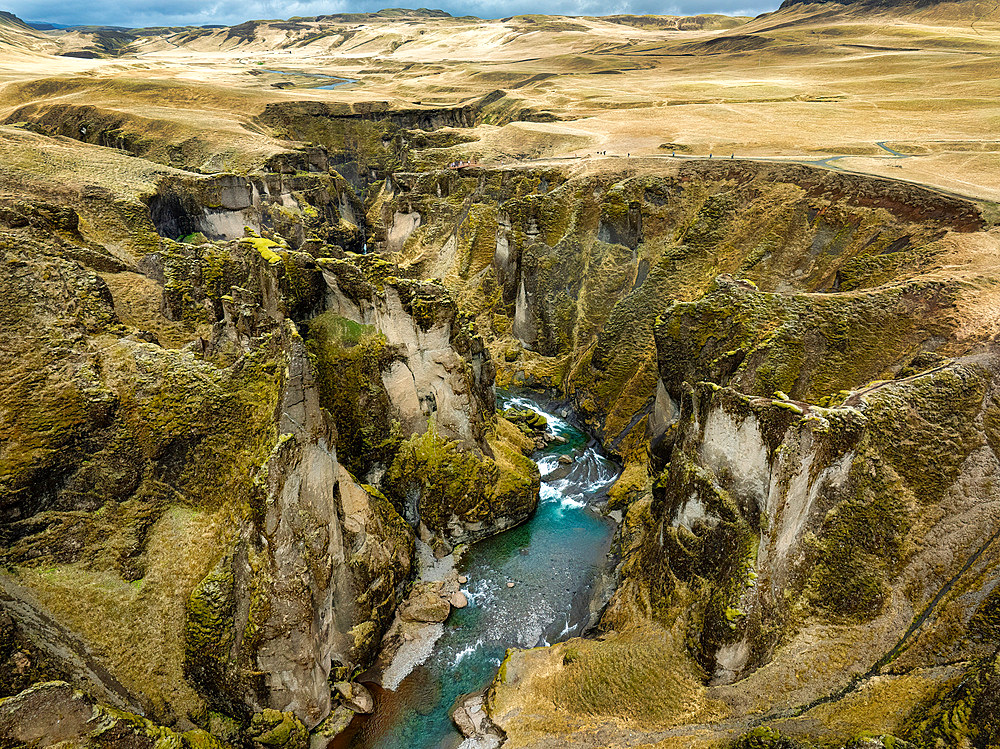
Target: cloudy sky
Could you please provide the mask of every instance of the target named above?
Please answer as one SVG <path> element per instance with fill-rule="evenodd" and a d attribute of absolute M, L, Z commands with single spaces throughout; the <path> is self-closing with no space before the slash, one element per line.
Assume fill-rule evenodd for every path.
<path fill-rule="evenodd" d="M 326 13 L 372 11 L 387 7 L 397 7 L 404 4 L 366 0 L 277 1 L 273 0 L 91 0 L 87 2 L 69 2 L 63 0 L 0 0 L 0 10 L 8 10 L 25 20 L 70 24 L 93 24 L 135 27 L 144 26 L 201 24 L 232 24 L 251 19 L 269 19 L 319 15 Z M 652 0 L 500 0 L 440 0 L 426 5 L 445 10 L 455 15 L 474 15 L 485 18 L 496 18 L 525 13 L 580 15 L 607 15 L 620 13 L 674 15 L 691 15 L 701 13 L 717 13 L 751 15 L 775 9 L 781 1 L 741 0 L 667 0 L 667 4 Z"/>

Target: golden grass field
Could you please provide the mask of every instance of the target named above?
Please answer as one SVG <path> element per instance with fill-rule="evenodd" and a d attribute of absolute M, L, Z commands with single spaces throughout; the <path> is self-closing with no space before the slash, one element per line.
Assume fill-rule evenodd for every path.
<path fill-rule="evenodd" d="M 239 168 L 282 147 L 251 120 L 267 103 L 276 101 L 387 102 L 392 106 L 433 108 L 469 102 L 499 89 L 533 112 L 554 115 L 557 121 L 480 125 L 465 153 L 495 165 L 521 158 L 619 159 L 623 157 L 752 158 L 825 163 L 829 167 L 918 182 L 981 199 L 1000 200 L 1000 19 L 997 3 L 961 2 L 920 8 L 860 9 L 838 4 L 798 5 L 753 19 L 710 16 L 652 22 L 534 16 L 492 21 L 393 15 L 289 23 L 265 22 L 218 30 L 163 29 L 138 38 L 119 56 L 83 59 L 56 55 L 94 47 L 94 34 L 77 31 L 41 33 L 7 23 L 0 30 L 0 118 L 31 102 L 97 105 L 144 119 L 142 126 L 177 142 L 199 136 L 214 143 L 203 171 Z M 357 80 L 329 91 L 314 88 L 330 81 L 305 75 L 318 73 Z"/>

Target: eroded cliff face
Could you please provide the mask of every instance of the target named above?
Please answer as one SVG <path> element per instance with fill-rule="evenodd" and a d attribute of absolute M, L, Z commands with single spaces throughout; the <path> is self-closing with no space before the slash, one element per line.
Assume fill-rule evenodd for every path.
<path fill-rule="evenodd" d="M 248 227 L 258 233 L 263 230 L 273 231 L 297 249 L 318 252 L 331 245 L 350 251 L 361 252 L 365 244 L 363 206 L 341 177 L 329 170 L 327 154 L 321 149 L 315 149 L 297 160 L 273 158 L 270 167 L 291 170 L 298 166 L 302 171 L 264 173 L 248 177 L 234 174 L 197 178 L 167 178 L 159 183 L 157 193 L 148 199 L 150 216 L 160 235 L 175 240 L 201 235 L 210 240 L 243 238 Z"/>
<path fill-rule="evenodd" d="M 627 577 L 632 585 L 649 584 L 649 600 L 671 601 L 675 585 L 699 588 L 699 602 L 689 611 L 691 640 L 712 684 L 729 684 L 790 655 L 774 651 L 777 645 L 792 649 L 810 620 L 841 622 L 842 647 L 857 648 L 853 626 L 866 628 L 869 640 L 839 672 L 845 684 L 898 646 L 909 646 L 908 624 L 928 609 L 943 585 L 951 585 L 965 563 L 977 559 L 992 539 L 979 534 L 994 521 L 998 500 L 991 479 L 999 468 L 981 426 L 995 398 L 991 374 L 981 360 L 945 364 L 905 378 L 876 385 L 829 409 L 789 400 L 750 397 L 716 385 L 701 385 L 683 394 L 669 441 L 670 460 L 657 480 L 647 512 L 651 521 L 639 552 L 648 566 L 637 564 Z M 968 623 L 987 594 L 972 586 L 950 616 Z M 827 637 L 822 646 L 828 656 L 836 650 L 838 637 Z M 783 683 L 774 677 L 769 699 L 776 700 Z M 925 575 L 932 559 L 940 566 L 935 577 Z M 617 605 L 625 606 L 630 594 L 622 590 Z M 964 655 L 986 654 L 975 646 Z M 800 667 L 810 657 L 797 652 Z"/>
<path fill-rule="evenodd" d="M 157 723 L 270 746 L 280 733 L 293 746 L 337 704 L 332 683 L 349 679 L 371 661 L 409 581 L 416 532 L 441 545 L 525 520 L 537 503 L 538 473 L 518 448 L 504 439 L 493 410 L 492 367 L 470 321 L 460 319 L 448 294 L 440 287 L 400 278 L 385 262 L 370 266 L 324 239 L 298 245 L 274 223 L 266 236 L 211 242 L 202 237 L 168 240 L 130 265 L 91 248 L 98 269 L 66 257 L 92 242 L 79 233 L 73 210 L 23 206 L 4 214 L 4 335 L 2 501 L 4 634 L 2 656 L 18 676 L 4 681 L 4 696 L 15 694 L 25 679 L 70 679 L 96 698 L 154 721 L 136 724 L 144 737 Z M 375 460 L 342 421 L 338 400 L 359 398 L 362 391 L 372 396 L 363 416 L 386 427 Z M 32 721 L 30 711 L 46 700 L 79 700 L 55 687 L 41 696 L 6 705 L 5 740 Z M 495 506 L 496 486 L 483 485 L 476 496 L 459 481 L 451 462 L 473 473 L 508 477 L 509 505 Z M 456 494 L 419 490 L 414 444 L 429 445 L 440 465 L 419 475 L 457 485 Z M 222 204 L 254 187 L 251 181 L 229 178 L 208 185 Z M 59 222 L 59 231 L 39 240 L 29 217 Z M 225 210 L 261 212 L 252 204 Z"/>
<path fill-rule="evenodd" d="M 350 444 L 349 458 L 355 470 L 373 483 L 381 483 L 388 496 L 401 498 L 400 512 L 417 526 L 421 538 L 443 551 L 457 543 L 471 541 L 523 522 L 536 509 L 539 480 L 537 470 L 511 435 L 512 427 L 494 413 L 493 364 L 471 320 L 459 314 L 448 292 L 438 283 L 413 281 L 390 275 L 398 269 L 378 259 L 361 260 L 361 269 L 346 261 L 322 261 L 321 266 L 331 290 L 328 305 L 332 311 L 310 323 L 309 334 L 339 428 Z"/>
<path fill-rule="evenodd" d="M 768 292 L 834 292 L 876 287 L 932 267 L 946 237 L 973 232 L 983 224 L 973 205 L 913 187 L 798 167 L 735 162 L 731 164 L 687 163 L 654 176 L 625 173 L 571 178 L 553 169 L 395 174 L 369 209 L 371 247 L 393 252 L 403 266 L 442 280 L 456 292 L 462 309 L 474 315 L 501 367 L 501 379 L 557 389 L 572 397 L 582 414 L 612 449 L 628 461 L 643 452 L 658 379 L 653 331 L 655 319 L 675 301 L 694 301 L 710 290 L 716 276 L 729 273 Z"/>
<path fill-rule="evenodd" d="M 628 735 L 643 746 L 676 737 L 681 745 L 718 745 L 763 720 L 773 726 L 746 740 L 753 747 L 812 740 L 842 747 L 863 732 L 904 735 L 921 746 L 969 740 L 986 747 L 994 725 L 982 688 L 954 691 L 962 678 L 986 684 L 1000 634 L 989 622 L 998 579 L 995 428 L 996 358 L 988 309 L 997 292 L 996 237 L 973 204 L 906 185 L 808 169 L 735 163 L 682 165 L 662 176 L 570 177 L 543 170 L 395 176 L 370 209 L 371 241 L 407 266 L 442 278 L 477 321 L 497 359 L 501 379 L 554 388 L 571 397 L 607 445 L 627 462 L 611 503 L 624 510 L 619 585 L 596 641 L 575 641 L 546 650 L 511 653 L 489 697 L 490 712 L 514 746 L 589 745 L 591 735 Z M 980 717 L 958 727 L 947 722 L 963 709 Z M 931 730 L 921 705 L 939 704 Z"/>

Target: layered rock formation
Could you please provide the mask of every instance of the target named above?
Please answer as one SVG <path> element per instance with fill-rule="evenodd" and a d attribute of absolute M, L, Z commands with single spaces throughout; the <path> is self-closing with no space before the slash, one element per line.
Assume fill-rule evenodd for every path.
<path fill-rule="evenodd" d="M 747 745 L 774 746 L 812 741 L 841 746 L 862 733 L 904 735 L 921 747 L 967 740 L 988 747 L 994 724 L 988 697 L 957 685 L 986 683 L 1000 636 L 988 617 L 998 579 L 995 426 L 996 361 L 989 308 L 997 290 L 995 234 L 975 204 L 911 186 L 795 167 L 735 163 L 683 165 L 662 175 L 568 178 L 550 170 L 395 176 L 372 208 L 373 241 L 409 267 L 444 278 L 483 329 L 505 380 L 552 388 L 572 398 L 607 445 L 628 463 L 611 502 L 625 509 L 619 587 L 603 619 L 600 641 L 574 641 L 546 650 L 511 654 L 489 696 L 490 712 L 514 746 L 577 745 L 626 728 L 631 741 L 653 744 L 675 735 L 683 746 L 718 744 L 761 720 L 774 725 Z"/>
<path fill-rule="evenodd" d="M 302 746 L 310 729 L 329 737 L 368 702 L 350 680 L 372 661 L 410 582 L 417 539 L 441 554 L 524 521 L 539 501 L 531 416 L 495 414 L 494 381 L 544 388 L 566 398 L 626 467 L 610 501 L 623 515 L 616 589 L 596 637 L 509 655 L 482 704 L 511 746 L 668 745 L 844 745 L 990 746 L 997 738 L 998 538 L 997 236 L 990 207 L 905 184 L 790 165 L 704 162 L 569 174 L 553 168 L 406 172 L 407 138 L 452 138 L 411 128 L 466 123 L 492 101 L 435 120 L 432 112 L 334 111 L 312 106 L 270 107 L 258 122 L 327 144 L 270 156 L 247 173 L 200 176 L 149 164 L 123 188 L 0 196 L 0 352 L 0 534 L 5 571 L 0 575 L 3 741 L 32 742 L 52 710 L 101 720 L 69 722 L 66 738 L 81 744 L 115 730 L 144 746 L 151 735 L 186 745 Z M 433 590 L 406 615 L 439 621 L 450 605 Z M 44 131 L 47 114 L 40 109 L 21 113 Z M 351 187 L 370 187 L 363 203 Z"/>
<path fill-rule="evenodd" d="M 272 236 L 210 242 L 203 236 L 168 239 L 130 265 L 82 235 L 74 210 L 21 202 L 3 213 L 4 406 L 2 459 L 4 650 L 0 653 L 20 676 L 4 680 L 4 697 L 39 679 L 69 679 L 102 702 L 137 714 L 140 734 L 164 723 L 179 732 L 205 728 L 223 740 L 294 746 L 344 698 L 332 687 L 370 663 L 410 579 L 416 532 L 438 546 L 494 532 L 528 518 L 537 501 L 538 474 L 493 413 L 492 365 L 470 322 L 461 319 L 444 288 L 398 277 L 393 266 L 346 254 L 330 235 L 299 241 L 313 200 L 328 206 L 323 226 L 344 226 L 349 188 L 322 174 L 305 195 L 274 175 L 260 184 L 282 184 L 292 219 L 282 225 L 269 202 L 254 203 L 254 182 L 234 177 L 195 182 L 177 205 L 198 207 L 214 202 Z M 7 702 L 0 728 L 4 741 L 30 741 L 64 697 L 72 713 L 80 697 L 57 686 Z M 85 743 L 94 727 L 66 727 L 66 739 Z M 159 196 L 182 193 L 186 183 L 162 182 Z M 472 488 L 462 482 L 469 475 L 495 479 Z M 47 236 L 36 231 L 41 223 L 56 229 Z M 417 476 L 436 483 L 421 489 Z"/>

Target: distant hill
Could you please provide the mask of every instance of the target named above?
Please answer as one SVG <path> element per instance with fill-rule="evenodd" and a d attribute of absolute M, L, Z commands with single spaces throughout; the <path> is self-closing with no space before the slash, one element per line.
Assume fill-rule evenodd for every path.
<path fill-rule="evenodd" d="M 0 51 L 14 55 L 31 57 L 40 54 L 54 54 L 58 49 L 58 44 L 44 32 L 34 28 L 28 23 L 8 11 L 0 11 Z"/>
<path fill-rule="evenodd" d="M 6 11 L 0 11 L 0 24 L 11 26 L 19 27 L 23 29 L 30 29 L 31 26 L 15 15 Z"/>
<path fill-rule="evenodd" d="M 42 31 L 59 30 L 70 28 L 69 25 L 38 21 L 30 21 L 26 22 L 28 26 L 36 30 Z"/>
<path fill-rule="evenodd" d="M 619 15 L 593 16 L 588 18 L 619 24 L 644 28 L 659 28 L 671 30 L 708 30 L 734 28 L 743 24 L 749 18 L 740 16 L 729 16 L 714 14 L 704 14 L 695 16 L 635 15 Z"/>
<path fill-rule="evenodd" d="M 891 8 L 922 9 L 951 2 L 955 0 L 784 0 L 779 9 L 785 9 L 799 5 L 810 5 L 837 4 L 854 7 L 861 9 L 884 9 Z"/>
<path fill-rule="evenodd" d="M 977 0 L 784 0 L 780 6 L 778 13 L 792 9 L 806 10 L 812 8 L 824 13 L 828 10 L 845 13 L 856 18 L 866 15 L 885 15 L 886 13 L 900 17 L 917 18 L 930 22 L 1000 20 L 1000 6 L 996 3 L 984 3 Z M 773 12 L 760 17 L 774 16 Z"/>
<path fill-rule="evenodd" d="M 417 19 L 440 18 L 452 18 L 452 15 L 443 10 L 422 8 L 415 9 L 397 8 L 388 8 L 373 12 L 343 13 L 319 15 L 308 19 L 288 19 L 295 20 L 328 21 L 346 23 L 359 22 L 376 19 Z"/>

